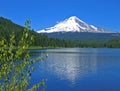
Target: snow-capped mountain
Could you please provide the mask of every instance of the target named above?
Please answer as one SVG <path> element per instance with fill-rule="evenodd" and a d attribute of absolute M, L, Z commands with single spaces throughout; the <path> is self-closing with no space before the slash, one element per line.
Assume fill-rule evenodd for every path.
<path fill-rule="evenodd" d="M 114 33 L 112 31 L 104 30 L 106 29 L 96 27 L 92 25 L 90 25 L 81 20 L 75 16 L 73 16 L 57 24 L 53 27 L 47 28 L 42 30 L 36 31 L 39 33 L 48 33 L 63 32 L 86 32 L 101 33 Z"/>

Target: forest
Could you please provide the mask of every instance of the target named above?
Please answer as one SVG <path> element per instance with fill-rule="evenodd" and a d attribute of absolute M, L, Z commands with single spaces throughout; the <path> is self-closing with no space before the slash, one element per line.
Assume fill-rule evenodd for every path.
<path fill-rule="evenodd" d="M 87 47 L 98 48 L 102 47 L 115 48 L 119 48 L 120 46 L 120 37 L 116 38 L 115 38 L 104 43 L 100 42 L 93 41 L 91 40 L 92 41 L 81 42 L 68 40 L 62 39 L 53 38 L 49 38 L 45 35 L 44 34 L 40 34 L 36 32 L 32 29 L 30 30 L 29 31 L 29 35 L 30 35 L 29 37 L 33 36 L 34 40 L 31 44 L 30 46 L 34 48 L 34 47 L 38 48 L 36 47 L 41 48 L 61 48 L 65 47 L 63 48 L 70 47 L 68 48 L 73 47 L 81 47 L 79 48 Z M 9 36 L 12 35 L 10 34 L 14 32 L 15 36 L 15 41 L 17 41 L 15 45 L 17 46 L 20 39 L 24 30 L 24 27 L 14 23 L 10 20 L 3 17 L 0 17 L 0 41 L 3 38 L 7 39 L 5 40 L 9 42 Z"/>

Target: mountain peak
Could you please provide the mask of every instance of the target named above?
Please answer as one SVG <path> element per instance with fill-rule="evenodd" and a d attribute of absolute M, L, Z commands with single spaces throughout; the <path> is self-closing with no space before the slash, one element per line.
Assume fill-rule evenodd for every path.
<path fill-rule="evenodd" d="M 71 16 L 71 17 L 67 19 L 69 20 L 76 21 L 77 20 L 83 22 L 83 21 L 79 19 L 79 18 L 75 16 Z"/>
<path fill-rule="evenodd" d="M 38 33 L 46 33 L 61 32 L 88 32 L 103 33 L 111 33 L 111 31 L 108 31 L 104 29 L 95 27 L 96 26 L 90 25 L 81 20 L 77 17 L 76 16 L 72 16 L 67 19 L 57 24 L 53 27 L 49 28 L 47 28 L 43 30 L 38 31 Z"/>
<path fill-rule="evenodd" d="M 72 16 L 67 19 L 72 20 L 79 19 L 79 18 L 75 16 Z"/>

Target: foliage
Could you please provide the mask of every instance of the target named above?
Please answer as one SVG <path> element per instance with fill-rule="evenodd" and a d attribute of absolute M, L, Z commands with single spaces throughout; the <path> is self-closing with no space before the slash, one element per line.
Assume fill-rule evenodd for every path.
<path fill-rule="evenodd" d="M 26 91 L 27 89 L 28 84 L 30 80 L 31 73 L 34 69 L 35 68 L 31 65 L 34 63 L 34 60 L 30 58 L 30 56 L 28 52 L 26 50 L 32 42 L 33 40 L 33 36 L 30 36 L 29 33 L 30 27 L 29 25 L 30 21 L 28 20 L 26 20 L 25 25 L 26 27 L 23 32 L 20 41 L 19 41 L 17 46 L 16 47 L 15 34 L 14 32 L 10 35 L 9 42 L 3 37 L 2 39 L 1 37 L 0 44 L 0 91 Z M 46 85 L 45 84 L 44 80 L 39 83 L 33 86 L 32 88 L 28 89 L 28 91 L 35 91 L 38 87 L 42 86 Z"/>

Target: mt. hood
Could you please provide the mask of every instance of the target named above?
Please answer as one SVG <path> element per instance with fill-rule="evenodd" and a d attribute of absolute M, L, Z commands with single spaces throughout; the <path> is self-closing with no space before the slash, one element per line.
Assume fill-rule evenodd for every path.
<path fill-rule="evenodd" d="M 57 24 L 53 27 L 47 28 L 42 30 L 36 31 L 39 33 L 48 33 L 63 32 L 86 32 L 101 33 L 114 33 L 112 31 L 104 30 L 106 29 L 96 27 L 92 25 L 90 25 L 81 20 L 75 16 L 73 16 Z"/>

